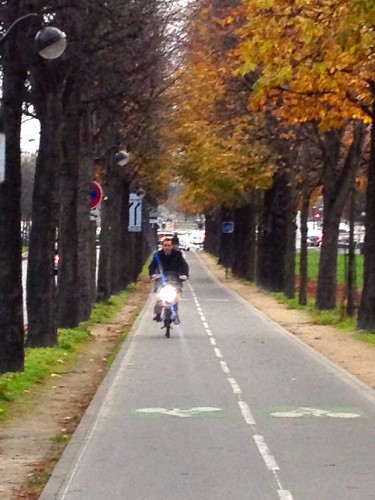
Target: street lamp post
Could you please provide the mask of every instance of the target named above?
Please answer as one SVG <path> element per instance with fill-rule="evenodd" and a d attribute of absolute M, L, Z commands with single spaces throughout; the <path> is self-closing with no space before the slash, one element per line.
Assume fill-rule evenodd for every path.
<path fill-rule="evenodd" d="M 116 162 L 119 166 L 126 166 L 129 161 L 129 154 L 128 152 L 124 150 L 120 150 L 115 154 L 114 158 Z"/>
<path fill-rule="evenodd" d="M 57 28 L 53 27 L 44 27 L 36 34 L 35 41 L 35 46 L 38 53 L 45 59 L 55 59 L 61 56 L 65 50 L 66 46 L 66 35 Z M 0 50 L 11 34 L 16 26 L 27 20 L 40 19 L 41 15 L 37 13 L 31 13 L 20 17 L 14 21 L 0 39 Z"/>
<path fill-rule="evenodd" d="M 56 59 L 62 55 L 66 48 L 67 43 L 65 33 L 61 31 L 57 28 L 48 26 L 49 27 L 42 27 L 35 36 L 35 48 L 38 54 L 45 59 L 50 60 Z M 16 26 L 26 21 L 30 21 L 41 18 L 40 14 L 36 13 L 31 13 L 20 17 L 12 23 L 0 39 L 0 53 Z M 0 183 L 5 181 L 5 135 L 0 131 Z"/>
<path fill-rule="evenodd" d="M 13 50 L 16 46 L 12 36 L 14 29 L 22 23 L 32 21 L 41 17 L 37 14 L 28 14 L 15 20 L 0 39 L 0 51 L 2 55 L 2 84 L 3 90 L 1 102 L 2 106 L 2 128 L 5 133 L 1 134 L 0 153 L 0 307 L 0 373 L 22 371 L 24 366 L 24 324 L 22 292 L 22 246 L 20 230 L 21 216 L 20 202 L 21 184 L 20 136 L 22 110 L 22 99 L 26 69 L 21 60 L 14 59 Z M 60 32 L 51 31 L 42 27 L 36 37 L 35 46 L 44 58 L 56 58 L 65 50 L 66 42 L 65 35 Z M 57 43 L 57 51 L 49 49 Z"/>

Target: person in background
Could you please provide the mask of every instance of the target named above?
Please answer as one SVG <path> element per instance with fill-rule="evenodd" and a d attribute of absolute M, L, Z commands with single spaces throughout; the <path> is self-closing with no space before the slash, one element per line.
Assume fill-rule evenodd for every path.
<path fill-rule="evenodd" d="M 176 234 L 175 232 L 172 238 L 172 248 L 175 250 L 180 251 L 180 244 L 178 236 L 177 232 Z"/>

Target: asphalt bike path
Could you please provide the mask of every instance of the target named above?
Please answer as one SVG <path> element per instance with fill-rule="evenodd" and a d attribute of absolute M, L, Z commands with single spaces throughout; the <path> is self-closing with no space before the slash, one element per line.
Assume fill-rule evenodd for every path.
<path fill-rule="evenodd" d="M 153 293 L 78 427 L 41 496 L 41 500 L 124 500 L 216 500 L 321 499 L 375 499 L 374 451 L 375 447 L 375 392 L 308 347 L 215 279 L 202 264 L 198 254 L 190 252 L 185 254 L 190 266 L 190 281 L 185 284 L 180 307 L 181 325 L 173 327 L 170 339 L 165 338 L 161 325 L 152 321 L 155 297 Z"/>

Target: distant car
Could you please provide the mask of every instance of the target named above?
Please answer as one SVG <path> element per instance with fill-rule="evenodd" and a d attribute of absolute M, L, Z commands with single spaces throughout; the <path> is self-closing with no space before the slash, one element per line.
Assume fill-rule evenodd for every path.
<path fill-rule="evenodd" d="M 320 246 L 322 242 L 322 238 L 320 236 L 316 235 L 312 235 L 307 237 L 307 242 L 308 246 L 317 247 L 319 247 Z"/>
<path fill-rule="evenodd" d="M 350 239 L 349 235 L 343 234 L 344 235 L 339 235 L 338 242 L 338 247 L 341 248 L 347 248 L 349 247 Z"/>
<path fill-rule="evenodd" d="M 191 235 L 191 241 L 192 245 L 199 249 L 203 247 L 205 236 L 205 231 L 203 230 L 193 230 L 192 234 Z"/>
<path fill-rule="evenodd" d="M 179 248 L 185 251 L 190 251 L 190 239 L 188 235 L 186 234 L 178 234 L 179 242 Z"/>
<path fill-rule="evenodd" d="M 364 254 L 364 241 L 360 242 L 358 242 L 356 246 L 357 251 L 362 255 Z"/>
<path fill-rule="evenodd" d="M 339 235 L 338 242 L 338 248 L 345 249 L 349 249 L 350 243 L 350 238 L 349 234 L 344 234 L 346 235 Z M 354 249 L 358 252 L 357 253 L 363 254 L 364 248 L 364 242 L 358 242 L 355 240 L 353 240 Z"/>

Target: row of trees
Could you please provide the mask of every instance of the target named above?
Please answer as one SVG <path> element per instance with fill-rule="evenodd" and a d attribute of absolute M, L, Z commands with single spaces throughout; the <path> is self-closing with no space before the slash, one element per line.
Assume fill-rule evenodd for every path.
<path fill-rule="evenodd" d="M 302 230 L 300 303 L 307 302 L 307 220 L 309 207 L 319 193 L 323 195 L 324 222 L 316 305 L 318 309 L 333 309 L 336 305 L 337 246 L 340 220 L 346 204 L 359 186 L 367 191 L 364 285 L 358 318 L 358 327 L 375 330 L 375 134 L 374 130 L 375 66 L 375 12 L 369 0 L 356 0 L 352 2 L 303 0 L 292 2 L 285 0 L 200 0 L 189 27 L 189 42 L 180 80 L 169 95 L 175 111 L 165 129 L 165 156 L 176 165 L 176 173 L 185 187 L 184 203 L 206 212 L 208 233 L 207 248 L 218 255 L 223 263 L 231 265 L 234 272 L 275 291 L 284 291 L 290 298 L 295 292 L 295 252 L 296 212 L 300 209 Z M 221 220 L 235 220 L 234 239 L 221 233 Z"/>
<path fill-rule="evenodd" d="M 41 122 L 40 142 L 36 162 L 32 206 L 32 224 L 28 256 L 27 293 L 28 324 L 25 344 L 32 347 L 55 346 L 58 339 L 58 327 L 73 327 L 89 317 L 97 296 L 104 300 L 136 279 L 153 243 L 152 235 L 147 232 L 128 233 L 128 207 L 129 193 L 140 186 L 147 192 L 147 203 L 151 205 L 167 183 L 155 160 L 160 146 L 159 121 L 165 93 L 170 84 L 171 62 L 177 61 L 179 52 L 177 32 L 181 29 L 182 10 L 178 2 L 159 0 L 114 0 L 110 2 L 98 0 L 11 0 L 2 2 L 0 9 L 0 24 L 3 32 L 18 18 L 31 12 L 42 13 L 46 23 L 52 23 L 67 33 L 68 48 L 59 60 L 45 62 L 32 50 L 33 38 L 38 28 L 34 21 L 16 27 L 4 46 L 1 56 L 2 78 L 2 126 L 6 136 L 6 164 L 5 181 L 0 184 L 0 372 L 23 370 L 24 363 L 24 325 L 21 276 L 22 272 L 20 221 L 21 182 L 20 131 L 23 112 L 32 114 Z M 95 225 L 89 218 L 92 186 L 95 177 L 103 184 L 101 247 L 97 291 L 95 276 L 96 264 Z M 131 160 L 125 168 L 119 168 L 112 156 L 121 148 L 129 149 Z M 57 289 L 55 282 L 53 264 L 56 242 L 62 259 Z"/>

